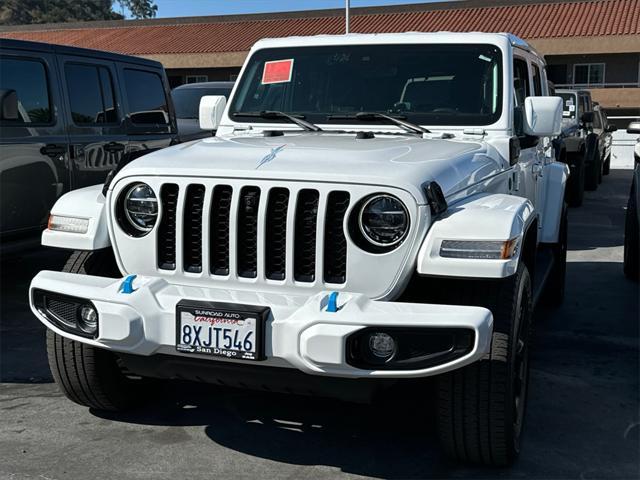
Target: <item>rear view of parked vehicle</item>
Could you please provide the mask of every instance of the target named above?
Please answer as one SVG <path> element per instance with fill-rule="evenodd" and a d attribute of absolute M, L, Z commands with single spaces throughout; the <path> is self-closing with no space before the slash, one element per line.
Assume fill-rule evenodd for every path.
<path fill-rule="evenodd" d="M 235 82 L 201 82 L 182 85 L 173 89 L 171 93 L 176 112 L 178 135 L 181 142 L 185 142 L 202 138 L 210 137 L 216 133 L 209 130 L 201 130 L 199 123 L 199 107 L 201 98 L 206 95 L 219 96 L 223 96 L 228 100 Z"/>
<path fill-rule="evenodd" d="M 592 134 L 591 128 L 594 118 L 593 107 L 590 92 L 573 90 L 558 89 L 554 92 L 563 99 L 563 108 L 562 137 L 566 150 L 566 160 L 570 168 L 570 177 L 568 181 L 566 194 L 569 205 L 576 207 L 583 205 L 584 191 L 592 186 L 595 177 L 596 187 L 598 175 L 594 173 L 593 168 L 598 168 L 599 158 L 597 148 L 597 136 Z"/>
<path fill-rule="evenodd" d="M 169 146 L 177 132 L 165 73 L 160 63 L 139 58 L 97 51 L 31 42 L 1 39 L 0 44 L 0 245 L 3 251 L 27 246 L 47 223 L 51 207 L 59 197 L 70 190 L 102 183 L 109 172 L 130 152 Z M 69 230 L 80 227 L 68 225 Z"/>
<path fill-rule="evenodd" d="M 593 133 L 598 137 L 597 145 L 597 149 L 599 153 L 599 159 L 597 173 L 598 183 L 602 182 L 603 175 L 608 175 L 610 171 L 612 143 L 612 133 L 617 131 L 617 127 L 609 122 L 605 111 L 598 102 L 594 102 Z"/>

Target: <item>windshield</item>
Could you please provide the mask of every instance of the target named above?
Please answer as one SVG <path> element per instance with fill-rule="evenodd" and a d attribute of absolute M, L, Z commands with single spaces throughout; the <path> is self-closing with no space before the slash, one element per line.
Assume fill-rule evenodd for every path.
<path fill-rule="evenodd" d="M 283 120 L 237 115 L 246 112 L 279 111 L 299 115 L 312 123 L 362 123 L 353 115 L 358 112 L 375 112 L 399 115 L 413 123 L 427 125 L 490 125 L 500 118 L 502 107 L 502 57 L 499 48 L 493 45 L 419 45 L 411 44 L 280 48 L 259 50 L 250 58 L 229 111 L 233 119 L 244 122 L 279 122 Z M 384 119 L 377 119 L 367 123 L 384 124 Z"/>
<path fill-rule="evenodd" d="M 232 88 L 180 88 L 172 91 L 172 97 L 176 112 L 176 117 L 180 119 L 197 119 L 199 116 L 199 105 L 201 97 L 207 95 L 222 95 L 228 98 Z"/>
<path fill-rule="evenodd" d="M 563 118 L 568 119 L 576 119 L 576 98 L 574 94 L 570 93 L 560 93 L 558 94 L 563 100 Z"/>

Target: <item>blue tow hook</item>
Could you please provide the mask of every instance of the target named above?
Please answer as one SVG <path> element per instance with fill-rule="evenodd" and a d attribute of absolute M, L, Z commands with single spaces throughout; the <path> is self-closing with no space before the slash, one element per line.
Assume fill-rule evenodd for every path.
<path fill-rule="evenodd" d="M 119 289 L 119 292 L 125 294 L 130 294 L 134 292 L 135 290 L 133 287 L 133 282 L 137 276 L 137 275 L 133 274 L 132 275 L 128 275 L 122 282 Z"/>
<path fill-rule="evenodd" d="M 326 310 L 329 313 L 336 313 L 338 310 L 337 300 L 338 296 L 338 292 L 331 292 L 329 295 L 328 302 Z"/>

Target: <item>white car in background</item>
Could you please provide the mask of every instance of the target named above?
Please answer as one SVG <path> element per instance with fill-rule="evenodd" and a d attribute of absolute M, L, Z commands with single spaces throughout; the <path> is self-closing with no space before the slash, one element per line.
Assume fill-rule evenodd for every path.
<path fill-rule="evenodd" d="M 60 389 L 74 402 L 100 410 L 122 410 L 145 399 L 144 378 L 184 378 L 259 389 L 343 397 L 394 387 L 409 379 L 434 380 L 439 414 L 438 427 L 444 449 L 457 460 L 495 465 L 509 465 L 518 455 L 527 397 L 532 311 L 540 299 L 559 304 L 564 292 L 567 222 L 564 193 L 569 167 L 556 161 L 551 141 L 561 132 L 562 99 L 548 95 L 544 60 L 525 42 L 511 34 L 455 33 L 406 33 L 262 39 L 252 48 L 228 102 L 222 97 L 203 97 L 200 108 L 201 127 L 218 132 L 214 137 L 157 151 L 134 161 L 116 174 L 102 195 L 102 185 L 66 194 L 53 208 L 49 229 L 43 233 L 43 244 L 75 251 L 63 272 L 41 271 L 29 287 L 32 311 L 47 326 L 50 366 Z"/>

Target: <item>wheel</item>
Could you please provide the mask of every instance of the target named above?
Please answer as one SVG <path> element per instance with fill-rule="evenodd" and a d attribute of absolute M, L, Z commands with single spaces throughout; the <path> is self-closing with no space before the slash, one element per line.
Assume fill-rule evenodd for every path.
<path fill-rule="evenodd" d="M 449 456 L 459 461 L 497 466 L 506 466 L 512 463 L 519 453 L 527 395 L 529 371 L 529 345 L 532 327 L 531 323 L 532 305 L 531 281 L 527 268 L 521 263 L 515 275 L 503 280 L 470 284 L 466 295 L 457 292 L 458 296 L 463 297 L 462 303 L 488 307 L 493 312 L 494 326 L 490 352 L 480 361 L 437 378 L 438 429 L 442 446 Z"/>
<path fill-rule="evenodd" d="M 600 174 L 601 166 L 601 160 L 596 148 L 589 150 L 592 152 L 589 156 L 591 157 L 590 161 L 586 161 L 585 178 L 585 189 L 589 191 L 595 191 L 598 186 L 598 179 Z"/>
<path fill-rule="evenodd" d="M 609 154 L 603 165 L 603 172 L 602 172 L 605 176 L 610 174 L 611 157 L 611 153 L 609 153 Z"/>
<path fill-rule="evenodd" d="M 633 182 L 630 197 L 628 202 L 625 220 L 624 255 L 624 273 L 626 277 L 638 282 L 640 270 L 640 243 L 639 239 L 640 233 L 640 226 L 638 222 L 638 216 L 636 198 L 636 193 L 637 185 Z"/>
<path fill-rule="evenodd" d="M 553 248 L 554 264 L 550 273 L 543 295 L 543 299 L 547 305 L 555 306 L 559 306 L 563 303 L 565 292 L 566 262 L 567 252 L 568 222 L 568 212 L 566 207 L 563 208 L 559 232 L 558 242 Z"/>
<path fill-rule="evenodd" d="M 582 205 L 584 197 L 585 183 L 585 161 L 584 152 L 569 155 L 569 164 L 573 166 L 568 182 L 566 192 L 566 200 L 570 207 L 578 207 Z"/>
<path fill-rule="evenodd" d="M 140 380 L 129 378 L 124 372 L 116 355 L 111 352 L 63 337 L 47 329 L 47 349 L 49 365 L 55 381 L 60 389 L 69 399 L 78 404 L 99 410 L 112 411 L 121 411 L 133 406 L 142 398 L 140 388 L 142 384 Z M 107 249 L 93 252 L 73 252 L 62 271 L 78 274 L 106 276 L 116 278 L 120 276 L 112 251 Z"/>
<path fill-rule="evenodd" d="M 604 168 L 604 160 L 601 159 L 599 162 L 598 177 L 598 185 L 602 184 L 604 172 L 603 174 Z"/>

